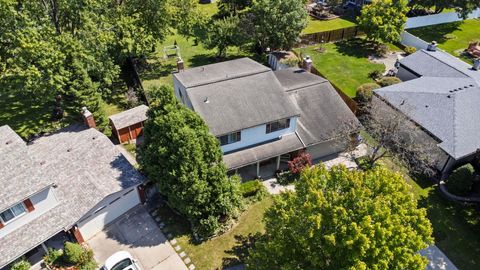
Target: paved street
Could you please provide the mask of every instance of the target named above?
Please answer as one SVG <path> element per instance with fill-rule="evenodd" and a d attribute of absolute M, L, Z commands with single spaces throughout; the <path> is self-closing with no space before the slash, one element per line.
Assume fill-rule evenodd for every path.
<path fill-rule="evenodd" d="M 130 252 L 134 258 L 138 259 L 140 266 L 143 270 L 186 270 L 187 268 L 181 259 L 170 244 L 153 219 L 143 206 L 137 206 L 115 221 L 104 230 L 88 241 L 89 246 L 94 250 L 95 258 L 100 265 L 111 255 L 118 251 L 124 250 Z"/>

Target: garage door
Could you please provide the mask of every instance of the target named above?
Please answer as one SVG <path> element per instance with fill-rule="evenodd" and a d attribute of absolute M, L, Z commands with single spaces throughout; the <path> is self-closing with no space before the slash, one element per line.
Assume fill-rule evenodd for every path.
<path fill-rule="evenodd" d="M 307 152 L 311 155 L 312 160 L 318 159 L 343 151 L 344 147 L 341 143 L 334 141 L 327 141 L 307 148 Z"/>
<path fill-rule="evenodd" d="M 79 222 L 79 229 L 84 239 L 87 240 L 103 229 L 106 225 L 114 220 L 121 215 L 140 203 L 140 199 L 136 187 L 131 189 L 120 193 L 116 196 L 113 195 L 111 199 L 105 201 L 105 204 L 101 205 L 94 211 L 90 217 Z"/>

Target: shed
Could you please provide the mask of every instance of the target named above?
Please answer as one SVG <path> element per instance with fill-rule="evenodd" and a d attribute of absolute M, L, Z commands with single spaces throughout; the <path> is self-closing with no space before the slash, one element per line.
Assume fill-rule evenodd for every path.
<path fill-rule="evenodd" d="M 120 143 L 129 142 L 133 140 L 142 135 L 143 128 L 144 122 L 147 118 L 147 112 L 149 107 L 145 105 L 141 105 L 111 116 L 109 118 L 113 133 L 116 135 Z"/>

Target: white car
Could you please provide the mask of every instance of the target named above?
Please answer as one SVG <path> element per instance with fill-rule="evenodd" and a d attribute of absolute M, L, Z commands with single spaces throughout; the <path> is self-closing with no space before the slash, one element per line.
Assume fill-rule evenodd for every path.
<path fill-rule="evenodd" d="M 110 256 L 105 262 L 104 266 L 100 269 L 103 270 L 141 270 L 137 263 L 137 260 L 134 259 L 129 252 L 125 251 L 119 251 Z"/>

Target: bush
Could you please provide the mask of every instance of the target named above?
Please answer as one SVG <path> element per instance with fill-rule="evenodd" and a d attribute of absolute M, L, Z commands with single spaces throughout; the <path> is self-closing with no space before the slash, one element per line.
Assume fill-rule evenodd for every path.
<path fill-rule="evenodd" d="M 453 33 L 450 33 L 443 35 L 443 38 L 447 40 L 450 40 L 458 38 L 455 36 L 457 35 L 451 34 Z"/>
<path fill-rule="evenodd" d="M 367 102 L 371 100 L 373 94 L 373 90 L 380 88 L 380 85 L 379 85 L 375 83 L 365 83 L 367 84 L 363 84 L 357 88 L 357 100 L 360 102 Z"/>
<path fill-rule="evenodd" d="M 296 157 L 291 161 L 288 162 L 288 166 L 291 173 L 294 174 L 300 174 L 303 169 L 308 168 L 312 166 L 312 162 L 310 154 L 306 153 L 307 152 L 302 152 L 301 154 Z"/>
<path fill-rule="evenodd" d="M 475 171 L 472 165 L 468 164 L 460 167 L 454 170 L 450 175 L 447 182 L 447 187 L 449 191 L 453 194 L 458 195 L 466 195 L 470 194 L 472 182 L 475 176 Z"/>
<path fill-rule="evenodd" d="M 260 180 L 253 180 L 242 183 L 240 186 L 240 192 L 244 198 L 248 198 L 252 200 L 253 201 L 258 201 L 265 197 L 267 193 L 267 191 L 265 187 L 261 182 Z"/>
<path fill-rule="evenodd" d="M 199 225 L 198 226 L 194 226 L 194 234 L 196 239 L 205 239 L 205 237 L 209 237 L 213 236 L 220 230 L 221 226 L 217 217 L 213 216 L 209 216 L 208 218 L 203 219 L 199 221 Z"/>
<path fill-rule="evenodd" d="M 375 164 L 372 166 L 367 157 L 360 157 L 356 159 L 355 160 L 355 161 L 358 166 L 361 170 L 366 171 L 370 170 L 375 167 Z"/>
<path fill-rule="evenodd" d="M 387 45 L 383 44 L 378 44 L 380 45 L 376 46 L 376 51 L 378 55 L 384 57 L 388 54 L 389 50 Z"/>
<path fill-rule="evenodd" d="M 383 77 L 379 82 L 380 86 L 384 87 L 400 83 L 401 82 L 402 82 L 399 78 L 395 77 Z"/>
<path fill-rule="evenodd" d="M 31 268 L 31 264 L 27 261 L 25 259 L 21 259 L 21 260 L 15 263 L 11 266 L 11 270 L 29 270 Z"/>
<path fill-rule="evenodd" d="M 382 78 L 383 76 L 383 72 L 379 70 L 375 70 L 369 73 L 369 77 L 373 79 L 374 80 L 378 80 Z"/>
<path fill-rule="evenodd" d="M 59 264 L 60 260 L 61 261 L 63 253 L 62 250 L 56 250 L 52 248 L 49 248 L 48 251 L 43 258 L 46 265 L 51 266 Z"/>
<path fill-rule="evenodd" d="M 95 265 L 94 269 L 96 267 L 96 263 L 93 257 L 93 251 L 90 249 L 85 248 L 81 246 L 82 245 L 76 243 L 66 242 L 64 247 L 65 251 L 65 260 L 69 263 L 76 265 L 81 268 L 86 267 L 91 267 L 94 263 Z"/>
<path fill-rule="evenodd" d="M 296 175 L 289 171 L 285 171 L 277 174 L 277 179 L 278 183 L 282 185 L 286 185 L 290 184 L 294 182 L 298 179 L 298 174 Z"/>
<path fill-rule="evenodd" d="M 408 55 L 415 53 L 418 50 L 415 47 L 411 46 L 406 46 L 404 49 L 405 53 Z"/>

